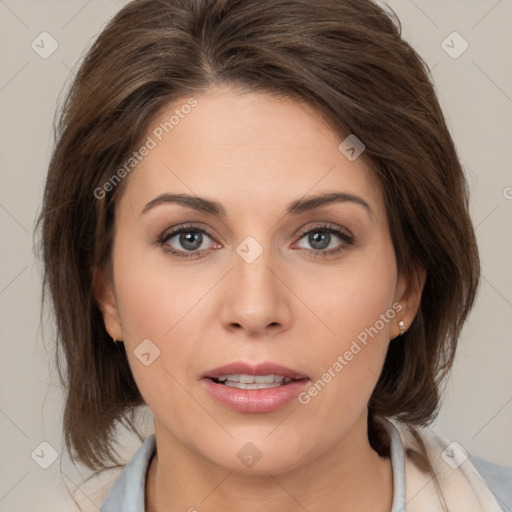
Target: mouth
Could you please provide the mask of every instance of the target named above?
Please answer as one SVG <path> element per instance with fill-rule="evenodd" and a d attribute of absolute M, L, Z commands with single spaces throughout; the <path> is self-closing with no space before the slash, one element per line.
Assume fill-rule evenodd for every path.
<path fill-rule="evenodd" d="M 268 389 L 285 385 L 295 381 L 296 379 L 275 374 L 261 375 L 235 374 L 227 374 L 211 380 L 217 383 L 230 387 L 249 390 L 252 389 Z"/>
<path fill-rule="evenodd" d="M 288 384 L 293 381 L 308 379 L 308 376 L 298 371 L 276 363 L 268 362 L 253 364 L 242 362 L 233 362 L 208 371 L 201 377 L 210 379 L 222 384 L 234 387 L 238 387 L 239 384 L 251 386 L 247 388 L 243 387 L 240 389 L 260 389 L 255 385 L 261 385 L 265 387 L 275 387 Z"/>
<path fill-rule="evenodd" d="M 208 394 L 214 398 L 224 406 L 239 412 L 261 413 L 275 411 L 290 403 L 310 381 L 308 376 L 295 370 L 273 363 L 250 364 L 241 362 L 235 362 L 206 372 L 201 379 Z"/>

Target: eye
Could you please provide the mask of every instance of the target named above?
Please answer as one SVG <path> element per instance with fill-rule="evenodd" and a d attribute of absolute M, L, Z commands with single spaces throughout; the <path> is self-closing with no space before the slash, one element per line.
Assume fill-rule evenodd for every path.
<path fill-rule="evenodd" d="M 205 230 L 192 225 L 185 225 L 163 233 L 158 239 L 158 244 L 162 246 L 164 250 L 176 256 L 185 258 L 192 257 L 196 257 L 202 254 L 203 250 L 209 249 L 205 245 L 206 239 L 212 239 Z"/>
<path fill-rule="evenodd" d="M 200 257 L 205 250 L 209 249 L 207 241 L 211 239 L 213 248 L 219 248 L 223 246 L 213 241 L 212 237 L 203 229 L 193 225 L 186 225 L 168 230 L 161 234 L 157 240 L 158 245 L 162 246 L 165 251 L 180 258 Z M 305 239 L 312 249 L 304 248 L 299 246 L 299 248 L 307 251 L 314 257 L 324 257 L 333 255 L 345 250 L 354 243 L 354 238 L 349 232 L 330 225 L 319 225 L 300 233 L 300 240 Z"/>
<path fill-rule="evenodd" d="M 329 256 L 345 250 L 354 243 L 354 237 L 347 231 L 328 225 L 320 225 L 305 231 L 301 232 L 300 237 L 301 236 L 300 240 L 306 239 L 306 243 L 310 245 L 312 249 L 305 249 L 313 256 Z M 336 238 L 338 239 L 338 243 L 336 243 Z"/>

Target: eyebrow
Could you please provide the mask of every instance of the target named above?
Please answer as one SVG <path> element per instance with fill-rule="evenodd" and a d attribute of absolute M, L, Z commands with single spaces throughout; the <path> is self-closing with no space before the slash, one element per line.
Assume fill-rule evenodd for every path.
<path fill-rule="evenodd" d="M 298 215 L 321 207 L 329 204 L 338 203 L 352 203 L 362 206 L 370 216 L 374 215 L 368 202 L 356 195 L 350 193 L 340 192 L 330 192 L 299 199 L 289 204 L 286 211 L 286 215 Z M 224 218 L 226 217 L 226 213 L 222 205 L 218 202 L 199 197 L 186 194 L 171 194 L 165 193 L 158 196 L 146 204 L 142 209 L 141 214 L 145 214 L 152 209 L 160 205 L 167 204 L 178 204 L 195 210 L 201 212 Z"/>

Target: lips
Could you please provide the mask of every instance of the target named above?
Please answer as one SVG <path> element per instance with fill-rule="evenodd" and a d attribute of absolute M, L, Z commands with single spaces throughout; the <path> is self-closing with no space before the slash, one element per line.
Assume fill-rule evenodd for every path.
<path fill-rule="evenodd" d="M 302 373 L 278 364 L 266 362 L 253 365 L 242 362 L 236 362 L 207 371 L 201 378 L 205 391 L 219 403 L 225 407 L 239 412 L 250 413 L 267 413 L 275 411 L 291 403 L 308 384 L 310 380 L 308 376 Z"/>

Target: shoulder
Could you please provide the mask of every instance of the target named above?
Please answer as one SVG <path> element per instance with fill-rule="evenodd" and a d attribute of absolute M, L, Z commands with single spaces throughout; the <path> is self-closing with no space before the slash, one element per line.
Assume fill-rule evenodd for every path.
<path fill-rule="evenodd" d="M 121 459 L 129 462 L 113 468 L 105 469 L 90 476 L 76 485 L 76 489 L 72 490 L 66 487 L 74 506 L 67 502 L 52 508 L 57 512 L 70 512 L 71 508 L 75 512 L 144 512 L 144 495 L 147 470 L 152 457 L 155 453 L 156 445 L 155 436 L 151 433 L 141 445 L 130 444 L 131 454 L 127 456 L 123 455 Z"/>
<path fill-rule="evenodd" d="M 467 455 L 470 461 L 487 486 L 491 491 L 502 508 L 506 512 L 512 511 L 512 467 L 504 467 L 472 455 Z"/>
<path fill-rule="evenodd" d="M 120 465 L 115 467 L 102 469 L 95 472 L 88 470 L 90 474 L 78 472 L 84 466 L 76 467 L 77 470 L 71 478 L 67 472 L 61 472 L 60 484 L 62 489 L 62 494 L 57 497 L 57 501 L 52 504 L 52 512 L 98 512 L 100 504 L 103 502 L 115 482 L 122 473 L 124 466 Z"/>
<path fill-rule="evenodd" d="M 417 475 L 433 472 L 443 498 L 457 510 L 463 505 L 465 510 L 501 511 L 512 512 L 512 468 L 504 467 L 471 455 L 457 442 L 448 440 L 428 427 L 416 427 L 412 429 L 406 424 L 397 420 L 387 418 L 398 431 L 405 455 L 406 469 L 406 478 L 408 471 L 410 477 L 417 479 Z"/>

